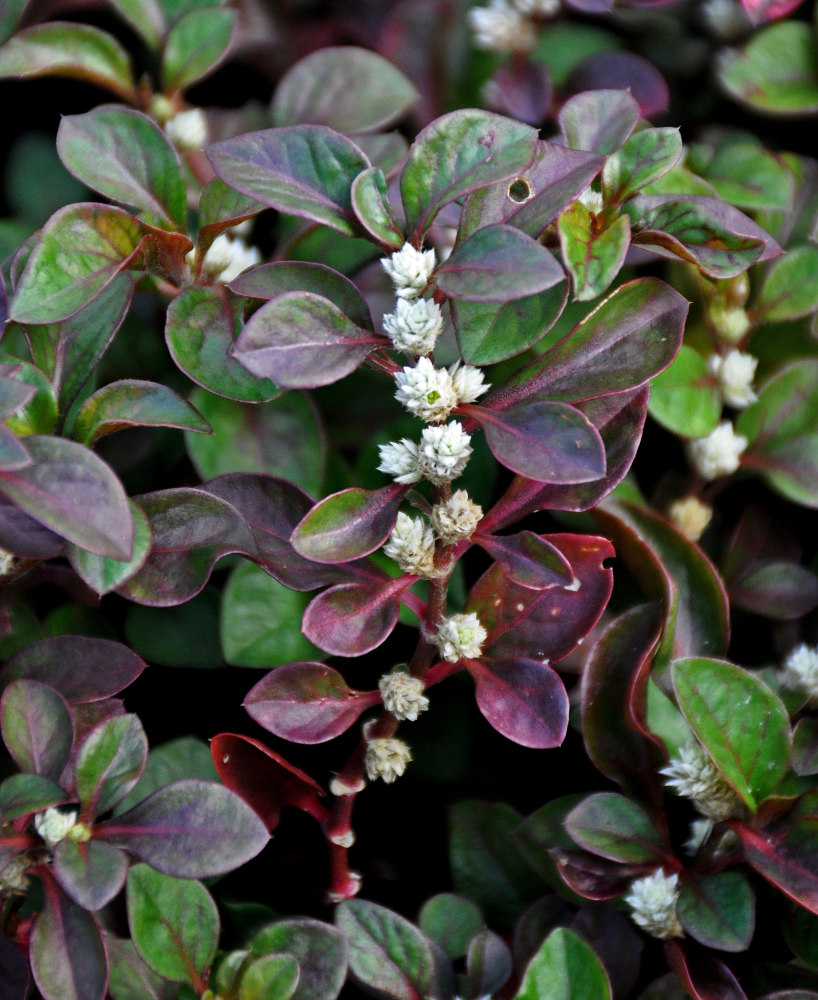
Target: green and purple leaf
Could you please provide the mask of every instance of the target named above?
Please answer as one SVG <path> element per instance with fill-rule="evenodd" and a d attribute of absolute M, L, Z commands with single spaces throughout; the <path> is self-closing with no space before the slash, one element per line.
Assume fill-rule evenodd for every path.
<path fill-rule="evenodd" d="M 215 6 L 206 6 L 201 8 L 188 11 L 174 23 L 166 37 L 162 57 L 161 70 L 164 92 L 172 93 L 187 87 L 213 72 L 227 55 L 233 36 L 237 20 L 236 11 Z"/>
<path fill-rule="evenodd" d="M 211 433 L 211 427 L 192 405 L 170 388 L 162 384 L 137 380 L 121 380 L 104 386 L 87 399 L 75 417 L 74 434 L 80 443 L 91 445 L 103 436 L 133 426 L 172 427 L 200 433 Z"/>
<path fill-rule="evenodd" d="M 818 248 L 808 245 L 791 248 L 767 270 L 753 308 L 753 316 L 764 322 L 777 322 L 795 319 L 812 314 L 818 309 Z"/>
<path fill-rule="evenodd" d="M 117 1000 L 174 1000 L 178 990 L 176 985 L 159 976 L 142 960 L 130 939 L 122 940 L 105 931 L 104 936 L 109 966 L 109 989 L 111 996 Z"/>
<path fill-rule="evenodd" d="M 607 859 L 627 864 L 661 866 L 672 858 L 667 845 L 648 815 L 639 804 L 615 792 L 601 792 L 589 796 L 576 806 L 565 819 L 565 828 L 576 844 L 583 849 Z"/>
<path fill-rule="evenodd" d="M 698 351 L 683 344 L 671 365 L 657 375 L 651 383 L 650 414 L 657 422 L 673 433 L 686 437 L 704 437 L 716 429 L 722 413 L 722 398 L 718 382 L 708 371 L 707 362 Z"/>
<path fill-rule="evenodd" d="M 681 886 L 677 906 L 677 913 L 681 924 L 691 936 L 705 946 L 728 952 L 743 952 L 749 947 L 755 928 L 755 898 L 752 888 L 744 875 L 734 871 L 726 871 L 715 874 L 688 878 Z"/>
<path fill-rule="evenodd" d="M 88 911 L 97 911 L 111 902 L 124 886 L 128 870 L 128 859 L 122 851 L 100 840 L 91 840 L 79 843 L 66 836 L 54 847 L 53 866 L 54 876 L 67 895 L 79 906 Z"/>
<path fill-rule="evenodd" d="M 641 189 L 665 174 L 680 161 L 684 149 L 678 128 L 647 128 L 630 135 L 620 150 L 607 158 L 602 174 L 602 188 L 606 202 L 620 204 L 637 193 Z"/>
<path fill-rule="evenodd" d="M 478 932 L 469 943 L 466 959 L 466 977 L 469 988 L 468 996 L 475 998 L 494 995 L 499 992 L 512 976 L 513 964 L 510 950 L 501 937 L 488 929 Z"/>
<path fill-rule="evenodd" d="M 74 728 L 70 710 L 64 698 L 54 689 L 37 681 L 22 678 L 13 681 L 6 687 L 0 702 L 0 724 L 4 741 L 11 756 L 21 771 L 33 773 L 52 781 L 58 780 L 71 752 L 74 738 Z"/>
<path fill-rule="evenodd" d="M 511 581 L 532 590 L 544 590 L 557 586 L 567 586 L 573 582 L 573 573 L 569 563 L 557 548 L 540 535 L 527 530 L 514 535 L 498 536 L 477 532 L 472 540 L 491 555 Z"/>
<path fill-rule="evenodd" d="M 37 774 L 20 772 L 11 775 L 0 784 L 0 821 L 7 823 L 15 819 L 41 811 L 51 806 L 62 804 L 69 796 L 61 786 L 52 781 Z"/>
<path fill-rule="evenodd" d="M 358 175 L 351 187 L 351 197 L 353 208 L 360 223 L 367 233 L 387 249 L 399 250 L 405 242 L 405 237 L 399 224 L 395 218 L 389 200 L 386 179 L 380 167 L 373 166 Z"/>
<path fill-rule="evenodd" d="M 140 777 L 148 757 L 148 744 L 142 725 L 136 715 L 126 714 L 109 719 L 92 729 L 79 747 L 74 767 L 74 778 L 75 788 L 84 814 L 94 816 L 107 812 L 129 793 Z"/>
<path fill-rule="evenodd" d="M 580 93 L 566 101 L 559 113 L 559 125 L 567 146 L 574 149 L 590 151 L 606 157 L 618 151 L 633 131 L 640 117 L 639 104 L 627 90 L 592 90 L 585 88 L 586 92 Z"/>
<path fill-rule="evenodd" d="M 574 289 L 574 299 L 578 301 L 588 301 L 597 297 L 611 284 L 623 265 L 630 244 L 631 228 L 627 215 L 619 215 L 603 228 L 596 218 L 581 201 L 576 201 L 563 211 L 559 217 L 557 224 L 563 261 L 571 276 Z"/>
<path fill-rule="evenodd" d="M 707 952 L 682 943 L 676 940 L 672 940 L 665 943 L 665 957 L 668 964 L 675 974 L 687 995 L 697 1000 L 748 1000 L 731 970 Z"/>
<path fill-rule="evenodd" d="M 421 907 L 418 917 L 418 925 L 421 931 L 444 951 L 447 956 L 454 961 L 466 955 L 471 940 L 485 928 L 485 923 L 479 906 L 471 900 L 451 893 L 441 893 L 429 898 Z M 484 995 L 484 991 L 476 995 Z"/>
<path fill-rule="evenodd" d="M 310 601 L 302 620 L 302 631 L 309 640 L 328 654 L 347 657 L 359 656 L 376 648 L 390 635 L 397 623 L 402 593 L 414 582 L 414 577 L 400 577 L 392 581 L 384 575 L 383 579 L 373 583 L 342 583 L 329 588 Z"/>
<path fill-rule="evenodd" d="M 125 561 L 102 557 L 70 543 L 66 546 L 66 554 L 72 566 L 82 580 L 93 590 L 101 596 L 114 590 L 123 584 L 140 570 L 149 555 L 153 540 L 148 520 L 144 513 L 134 502 L 129 500 L 129 507 L 133 521 L 134 533 L 133 553 L 130 560 Z"/>
<path fill-rule="evenodd" d="M 253 955 L 262 956 L 272 953 L 291 956 L 298 962 L 299 976 L 293 1000 L 335 1000 L 342 988 L 346 978 L 349 948 L 345 936 L 332 925 L 311 918 L 295 918 L 277 921 L 255 933 L 247 944 Z"/>

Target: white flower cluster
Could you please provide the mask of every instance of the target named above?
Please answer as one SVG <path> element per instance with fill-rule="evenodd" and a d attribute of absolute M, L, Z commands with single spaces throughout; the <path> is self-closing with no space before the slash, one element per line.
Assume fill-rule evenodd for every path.
<path fill-rule="evenodd" d="M 579 196 L 577 200 L 586 207 L 590 213 L 597 214 L 601 212 L 604 206 L 603 198 L 601 193 L 594 190 L 590 185 Z"/>
<path fill-rule="evenodd" d="M 55 845 L 73 832 L 77 826 L 78 809 L 64 810 L 57 807 L 49 807 L 41 813 L 37 813 L 34 818 L 34 826 L 37 833 L 52 850 Z M 87 840 L 88 836 L 83 836 L 84 827 L 79 827 L 72 839 Z"/>
<path fill-rule="evenodd" d="M 4 549 L 0 549 L 0 578 L 10 575 L 18 562 L 18 557 Z"/>
<path fill-rule="evenodd" d="M 449 482 L 461 474 L 471 454 L 470 436 L 463 431 L 462 425 L 455 421 L 445 425 L 432 425 L 424 428 L 419 446 L 405 438 L 400 441 L 379 446 L 380 460 L 378 470 L 392 475 L 396 482 L 404 484 L 413 483 L 425 478 L 438 485 Z"/>
<path fill-rule="evenodd" d="M 215 281 L 222 283 L 229 283 L 245 270 L 260 263 L 262 258 L 257 247 L 249 247 L 242 239 L 223 233 L 216 237 L 206 253 L 202 262 L 202 272 Z M 187 256 L 188 264 L 195 264 L 195 250 L 189 252 Z"/>
<path fill-rule="evenodd" d="M 410 749 L 404 741 L 396 738 L 376 738 L 368 741 L 365 756 L 365 767 L 370 782 L 380 778 L 387 783 L 392 783 L 400 776 L 404 774 L 407 765 L 412 759 Z"/>
<path fill-rule="evenodd" d="M 708 436 L 691 440 L 688 444 L 688 454 L 693 467 L 701 478 L 708 481 L 733 473 L 739 468 L 741 455 L 749 443 L 746 437 L 736 433 L 730 421 L 723 421 Z"/>
<path fill-rule="evenodd" d="M 818 701 L 818 647 L 811 647 L 802 643 L 791 651 L 784 662 L 781 674 L 781 681 L 784 686 L 802 693 L 811 701 Z"/>
<path fill-rule="evenodd" d="M 676 908 L 679 893 L 677 873 L 667 875 L 660 867 L 650 875 L 634 880 L 624 900 L 631 908 L 632 919 L 638 926 L 653 936 L 665 940 L 683 935 L 683 929 L 678 919 Z"/>
<path fill-rule="evenodd" d="M 433 530 L 419 517 L 413 518 L 401 512 L 397 515 L 396 524 L 384 548 L 385 554 L 397 562 L 403 572 L 427 579 L 435 575 L 434 559 L 435 555 L 435 538 Z"/>
<path fill-rule="evenodd" d="M 29 880 L 27 874 L 28 868 L 32 866 L 32 860 L 26 852 L 21 852 L 13 857 L 0 871 L 0 893 L 7 892 L 25 892 L 29 886 Z"/>
<path fill-rule="evenodd" d="M 758 360 L 751 354 L 742 352 L 734 348 L 725 355 L 714 354 L 708 359 L 707 366 L 709 373 L 718 379 L 722 396 L 726 404 L 737 409 L 745 408 L 756 401 L 757 397 L 752 387 Z"/>
<path fill-rule="evenodd" d="M 713 509 L 694 495 L 688 495 L 673 502 L 668 509 L 668 515 L 673 524 L 689 539 L 695 542 L 699 540 L 712 519 Z"/>
<path fill-rule="evenodd" d="M 437 537 L 446 544 L 450 545 L 471 536 L 483 515 L 482 508 L 470 499 L 467 492 L 463 490 L 456 490 L 449 499 L 434 506 L 431 513 L 432 526 Z"/>
<path fill-rule="evenodd" d="M 424 694 L 424 683 L 421 679 L 402 672 L 395 672 L 383 676 L 379 682 L 379 690 L 382 697 L 384 708 L 398 720 L 416 721 L 419 714 L 428 709 L 430 700 Z"/>
<path fill-rule="evenodd" d="M 415 299 L 420 295 L 427 285 L 436 265 L 436 257 L 434 249 L 419 251 L 409 243 L 405 243 L 403 247 L 387 258 L 381 260 L 382 266 L 393 282 L 398 298 L 410 300 Z"/>
<path fill-rule="evenodd" d="M 562 0 L 513 0 L 515 7 L 521 12 L 527 15 L 549 18 L 556 16 L 561 11 L 562 5 Z"/>
<path fill-rule="evenodd" d="M 415 366 L 406 366 L 394 376 L 398 387 L 395 396 L 409 411 L 427 422 L 439 422 L 446 419 L 452 410 L 461 403 L 471 403 L 488 390 L 489 385 L 485 383 L 482 372 L 477 368 L 457 362 L 448 369 L 436 368 L 428 357 L 421 357 Z"/>
<path fill-rule="evenodd" d="M 208 140 L 208 127 L 206 117 L 199 108 L 179 112 L 172 116 L 165 124 L 166 134 L 175 147 L 182 151 L 195 151 L 203 149 Z"/>
<path fill-rule="evenodd" d="M 700 814 L 714 821 L 720 821 L 736 814 L 740 804 L 738 797 L 698 744 L 691 743 L 680 749 L 679 758 L 671 758 L 669 765 L 659 772 L 667 777 L 666 785 L 672 788 L 681 796 L 690 800 Z"/>
<path fill-rule="evenodd" d="M 487 637 L 487 632 L 474 612 L 457 614 L 444 620 L 439 626 L 434 640 L 444 660 L 455 663 L 462 659 L 478 659 L 482 652 L 482 645 Z"/>
<path fill-rule="evenodd" d="M 435 250 L 419 251 L 407 242 L 400 250 L 381 260 L 382 266 L 391 279 L 398 299 L 395 311 L 384 315 L 383 319 L 384 329 L 393 342 L 395 348 L 411 355 L 427 355 L 432 352 L 443 327 L 443 319 L 440 306 L 431 299 L 418 298 L 428 284 L 436 264 Z"/>
<path fill-rule="evenodd" d="M 537 40 L 536 28 L 530 19 L 513 4 L 505 0 L 491 0 L 489 6 L 471 8 L 467 14 L 468 22 L 473 34 L 474 45 L 484 50 L 499 53 L 527 52 L 534 46 Z"/>

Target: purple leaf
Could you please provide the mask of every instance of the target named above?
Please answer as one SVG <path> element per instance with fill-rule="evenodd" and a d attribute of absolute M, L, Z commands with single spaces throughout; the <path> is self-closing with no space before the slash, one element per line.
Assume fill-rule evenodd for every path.
<path fill-rule="evenodd" d="M 267 830 L 251 808 L 229 789 L 212 782 L 190 779 L 167 784 L 125 813 L 95 827 L 95 835 L 131 852 L 160 872 L 177 877 L 199 879 L 225 873 L 243 865 L 262 850 L 268 839 Z"/>
<path fill-rule="evenodd" d="M 520 658 L 497 660 L 482 657 L 480 661 L 467 661 L 467 669 L 475 681 L 477 705 L 483 715 L 492 726 L 505 737 L 522 746 L 539 749 L 558 747 L 565 737 L 568 721 L 568 697 L 561 679 L 551 667 L 538 660 Z"/>
<path fill-rule="evenodd" d="M 786 561 L 771 561 L 757 564 L 729 581 L 728 592 L 732 605 L 769 618 L 784 620 L 792 620 L 800 618 L 818 606 L 818 576 L 805 567 Z"/>
<path fill-rule="evenodd" d="M 335 1000 L 340 993 L 346 979 L 348 963 L 348 944 L 344 935 L 333 926 L 318 920 L 304 917 L 279 920 L 264 927 L 253 935 L 247 946 L 254 956 L 277 954 L 291 956 L 297 960 L 300 973 L 297 986 L 291 1000 Z"/>
<path fill-rule="evenodd" d="M 130 685 L 145 669 L 145 662 L 127 647 L 111 640 L 93 637 L 66 635 L 43 639 L 29 645 L 11 657 L 0 672 L 0 685 L 4 686 L 18 678 L 26 678 L 47 684 L 57 690 L 70 705 L 107 699 Z"/>
<path fill-rule="evenodd" d="M 107 977 L 107 959 L 100 931 L 93 917 L 64 894 L 48 875 L 44 880 L 45 895 L 43 908 L 35 921 L 31 937 L 31 965 L 35 981 L 45 1000 L 102 1000 L 106 993 Z"/>
<path fill-rule="evenodd" d="M 64 544 L 63 540 L 56 534 L 32 518 L 17 506 L 0 494 L 0 546 L 13 554 L 36 559 L 49 559 L 59 554 Z"/>
<path fill-rule="evenodd" d="M 103 436 L 131 426 L 150 426 L 169 427 L 204 433 L 212 433 L 210 426 L 193 406 L 173 390 L 162 384 L 132 379 L 112 382 L 93 393 L 83 404 L 75 417 L 74 434 L 77 440 L 90 446 Z"/>
<path fill-rule="evenodd" d="M 684 945 L 674 939 L 665 944 L 665 956 L 668 964 L 675 973 L 686 992 L 695 1000 L 747 1000 L 746 996 L 730 970 L 720 961 L 693 945 Z"/>
<path fill-rule="evenodd" d="M 513 969 L 512 957 L 508 947 L 500 936 L 487 929 L 477 933 L 470 941 L 466 957 L 467 979 L 469 987 L 468 995 L 472 997 L 491 996 L 499 992 L 512 975 Z"/>
<path fill-rule="evenodd" d="M 291 541 L 295 551 L 307 559 L 327 563 L 341 563 L 367 555 L 381 546 L 388 537 L 394 526 L 400 504 L 410 487 L 394 483 L 376 490 L 349 489 L 333 494 L 319 502 L 306 514 L 293 531 Z"/>
<path fill-rule="evenodd" d="M 53 867 L 55 877 L 68 896 L 84 910 L 96 911 L 106 905 L 118 894 L 125 882 L 128 868 L 128 859 L 122 851 L 101 840 L 90 840 L 80 844 L 66 836 L 54 848 Z"/>
<path fill-rule="evenodd" d="M 551 101 L 552 93 L 550 74 L 546 65 L 527 61 L 521 62 L 513 61 L 499 67 L 484 87 L 484 93 L 494 110 L 520 121 L 537 127 L 547 116 Z"/>
<path fill-rule="evenodd" d="M 586 87 L 584 92 L 568 99 L 559 112 L 559 123 L 566 145 L 575 149 L 590 151 L 605 156 L 612 154 L 620 148 L 636 126 L 640 116 L 640 110 L 636 101 L 626 89 L 591 89 Z M 599 60 L 605 53 L 599 53 L 592 58 Z"/>
<path fill-rule="evenodd" d="M 390 346 L 388 339 L 359 326 L 328 299 L 311 292 L 289 291 L 269 300 L 251 316 L 236 341 L 233 352 L 237 360 L 254 375 L 268 378 L 281 388 L 311 388 L 335 382 L 356 369 L 371 351 L 380 346 Z"/>
<path fill-rule="evenodd" d="M 130 559 L 133 542 L 133 526 L 127 498 L 120 482 L 109 466 L 84 446 L 64 438 L 32 435 L 26 438 L 26 446 L 33 459 L 33 464 L 13 472 L 0 471 L 0 491 L 38 521 L 70 541 L 101 556 L 124 560 Z"/>
<path fill-rule="evenodd" d="M 489 447 L 494 455 L 502 464 L 529 479 L 554 483 L 583 483 L 601 478 L 605 472 L 605 454 L 600 435 L 591 422 L 581 412 L 566 404 L 548 401 L 525 401 L 500 410 L 483 406 L 463 405 L 459 409 L 482 424 Z"/>
<path fill-rule="evenodd" d="M 558 586 L 566 586 L 573 581 L 573 573 L 569 564 L 560 551 L 541 536 L 529 531 L 523 531 L 515 535 L 499 536 L 476 533 L 472 540 L 491 555 L 511 581 L 533 590 L 543 590 Z"/>
<path fill-rule="evenodd" d="M 60 694 L 52 688 L 35 680 L 19 679 L 11 682 L 6 688 L 0 701 L 0 723 L 4 740 L 11 756 L 22 771 L 31 772 L 54 781 L 58 780 L 72 747 L 74 735 L 70 709 Z"/>
<path fill-rule="evenodd" d="M 0 424 L 0 470 L 16 470 L 32 464 L 32 459 L 26 448 L 10 429 Z"/>
<path fill-rule="evenodd" d="M 470 592 L 465 610 L 476 612 L 489 634 L 484 646 L 484 658 L 490 660 L 546 660 L 554 665 L 576 647 L 595 624 L 607 604 L 612 585 L 612 573 L 602 562 L 615 554 L 607 539 L 586 535 L 557 534 L 543 536 L 561 551 L 573 569 L 575 580 L 570 588 L 558 587 L 543 591 L 533 591 L 508 581 L 499 566 L 492 567 L 480 578 Z"/>
<path fill-rule="evenodd" d="M 566 84 L 568 91 L 575 93 L 604 90 L 616 90 L 630 93 L 638 105 L 640 117 L 651 118 L 667 110 L 669 99 L 668 87 L 663 77 L 653 64 L 643 57 L 627 51 L 615 50 L 604 52 L 598 52 L 581 62 L 572 72 Z"/>
<path fill-rule="evenodd" d="M 28 962 L 19 948 L 3 934 L 0 938 L 0 1000 L 24 1000 L 28 996 L 29 974 Z"/>
<path fill-rule="evenodd" d="M 325 742 L 347 730 L 366 709 L 380 703 L 380 695 L 376 692 L 363 693 L 349 688 L 341 674 L 325 664 L 314 662 L 298 662 L 282 666 L 268 674 L 252 688 L 246 697 L 244 706 L 251 718 L 275 735 L 292 742 L 307 744 Z"/>
<path fill-rule="evenodd" d="M 320 821 L 326 813 L 326 808 L 319 800 L 326 793 L 312 778 L 293 766 L 257 740 L 236 734 L 222 733 L 211 739 L 211 752 L 216 769 L 223 783 L 242 798 L 258 815 L 270 832 L 278 826 L 281 808 L 291 806 L 302 809 Z"/>
<path fill-rule="evenodd" d="M 305 611 L 302 622 L 302 631 L 307 638 L 321 649 L 331 654 L 348 657 L 361 655 L 378 647 L 391 633 L 397 623 L 401 593 L 414 582 L 414 577 L 400 577 L 393 581 L 384 575 L 383 580 L 375 583 L 346 583 L 331 587 L 312 600 Z"/>
<path fill-rule="evenodd" d="M 582 897 L 592 900 L 608 900 L 624 894 L 628 889 L 633 878 L 643 874 L 645 866 L 630 866 L 603 858 L 585 851 L 554 848 L 549 852 L 555 863 L 557 872 L 568 887 Z"/>

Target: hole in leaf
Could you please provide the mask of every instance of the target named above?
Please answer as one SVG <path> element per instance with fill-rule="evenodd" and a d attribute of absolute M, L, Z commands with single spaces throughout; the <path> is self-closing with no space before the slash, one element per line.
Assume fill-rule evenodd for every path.
<path fill-rule="evenodd" d="M 533 188 L 527 178 L 523 177 L 516 177 L 510 184 L 508 188 L 508 197 L 513 201 L 517 203 L 522 203 L 530 199 L 533 195 Z"/>

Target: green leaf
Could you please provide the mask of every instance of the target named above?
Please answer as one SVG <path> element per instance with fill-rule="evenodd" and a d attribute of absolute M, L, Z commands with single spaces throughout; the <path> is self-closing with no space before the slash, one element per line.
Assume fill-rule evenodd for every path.
<path fill-rule="evenodd" d="M 109 975 L 108 989 L 113 1000 L 175 1000 L 177 987 L 155 973 L 144 963 L 136 951 L 131 941 L 117 938 L 106 932 L 104 936 L 106 949 L 108 955 Z"/>
<path fill-rule="evenodd" d="M 17 26 L 26 4 L 27 0 L 4 0 L 0 6 L 0 43 L 5 42 L 7 38 L 13 34 Z"/>
<path fill-rule="evenodd" d="M 635 127 L 641 115 L 637 101 L 628 90 L 611 90 L 584 91 L 568 99 L 559 111 L 559 122 L 567 147 L 590 151 L 607 156 L 620 149 Z"/>
<path fill-rule="evenodd" d="M 322 48 L 299 60 L 281 79 L 276 89 L 271 107 L 273 123 L 279 127 L 304 123 L 322 124 L 346 134 L 382 129 L 401 118 L 419 98 L 418 92 L 409 80 L 387 60 L 372 51 L 352 46 Z"/>
<path fill-rule="evenodd" d="M 220 617 L 220 632 L 225 661 L 236 666 L 272 668 L 293 661 L 322 659 L 322 653 L 301 634 L 301 619 L 311 596 L 288 589 L 255 565 L 245 561 L 234 570 L 225 587 L 222 599 Z"/>
<path fill-rule="evenodd" d="M 631 135 L 620 150 L 607 158 L 602 174 L 602 187 L 606 203 L 620 204 L 666 173 L 680 161 L 684 148 L 677 128 L 648 128 Z"/>
<path fill-rule="evenodd" d="M 350 236 L 359 234 L 359 226 L 351 204 L 350 189 L 355 176 L 370 166 L 364 154 L 352 141 L 322 125 L 296 125 L 249 133 L 211 145 L 206 151 L 218 175 L 229 185 L 270 207 L 317 222 Z"/>
<path fill-rule="evenodd" d="M 207 588 L 194 597 L 175 607 L 156 608 L 133 605 L 128 609 L 125 630 L 128 641 L 140 654 L 153 663 L 171 667 L 216 668 L 223 666 L 218 630 L 219 596 L 213 589 Z"/>
<path fill-rule="evenodd" d="M 520 988 L 514 1000 L 612 1000 L 611 987 L 605 970 L 593 949 L 572 931 L 566 928 L 557 928 L 545 940 L 526 968 Z"/>
<path fill-rule="evenodd" d="M 652 380 L 649 413 L 658 422 L 673 433 L 687 437 L 704 437 L 716 428 L 721 416 L 722 406 L 721 395 L 717 381 L 708 373 L 706 361 L 697 351 L 683 344 L 670 366 Z"/>
<path fill-rule="evenodd" d="M 382 906 L 361 900 L 346 900 L 338 906 L 335 916 L 336 925 L 347 937 L 349 944 L 349 968 L 353 980 L 365 988 L 398 1000 L 416 1000 L 427 995 L 434 981 L 434 960 L 430 944 L 417 928 L 402 917 Z"/>
<path fill-rule="evenodd" d="M 406 239 L 392 211 L 389 201 L 385 177 L 380 167 L 374 166 L 360 173 L 351 186 L 351 196 L 353 208 L 360 223 L 367 232 L 382 244 L 396 250 L 401 249 Z"/>
<path fill-rule="evenodd" d="M 254 406 L 225 399 L 198 389 L 192 394 L 192 401 L 213 429 L 213 435 L 185 434 L 188 453 L 203 481 L 229 472 L 259 472 L 290 480 L 313 495 L 319 491 L 323 478 L 325 458 L 325 441 L 317 413 L 310 397 L 298 392 L 291 392 L 269 403 Z"/>
<path fill-rule="evenodd" d="M 114 814 L 122 813 L 143 800 L 161 787 L 174 781 L 190 778 L 212 781 L 217 781 L 218 777 L 208 745 L 202 740 L 193 736 L 180 736 L 151 748 L 146 764 L 138 781 L 126 798 L 117 804 Z"/>
<path fill-rule="evenodd" d="M 110 0 L 111 5 L 147 44 L 150 50 L 157 50 L 167 28 L 166 19 L 161 0 Z"/>
<path fill-rule="evenodd" d="M 241 976 L 237 1000 L 289 1000 L 295 993 L 299 977 L 299 966 L 294 957 L 287 955 L 268 955 L 251 962 Z"/>
<path fill-rule="evenodd" d="M 676 660 L 672 665 L 672 678 L 679 706 L 689 726 L 704 746 L 715 765 L 749 808 L 754 812 L 758 803 L 771 794 L 788 770 L 791 746 L 788 715 L 781 701 L 759 677 L 729 662 L 702 658 Z"/>
<path fill-rule="evenodd" d="M 630 221 L 626 215 L 618 216 L 611 224 L 600 230 L 595 216 L 579 201 L 575 201 L 560 215 L 557 224 L 563 260 L 572 278 L 575 300 L 586 301 L 595 298 L 605 290 L 619 273 L 630 245 Z"/>
<path fill-rule="evenodd" d="M 9 381 L 8 391 L 16 394 L 30 386 L 35 390 L 22 404 L 15 407 L 11 415 L 5 417 L 4 425 L 17 436 L 24 437 L 33 434 L 47 434 L 54 431 L 59 421 L 59 410 L 51 382 L 37 367 L 26 362 L 20 363 L 10 356 L 0 355 L 0 359 L 4 359 L 20 368 Z"/>
<path fill-rule="evenodd" d="M 62 117 L 57 137 L 57 148 L 63 163 L 72 174 L 89 187 L 109 198 L 181 227 L 186 225 L 185 189 L 178 155 L 160 127 L 149 116 L 137 111 L 116 107 L 102 107 L 84 114 Z"/>
<path fill-rule="evenodd" d="M 52 688 L 35 680 L 21 678 L 13 681 L 6 687 L 0 702 L 0 724 L 4 741 L 11 756 L 21 771 L 36 774 L 51 781 L 58 781 L 73 744 L 74 730 L 71 713 L 64 698 Z"/>
<path fill-rule="evenodd" d="M 11 37 L 0 49 L 0 77 L 27 78 L 53 74 L 77 78 L 111 90 L 127 101 L 137 100 L 136 89 L 127 52 L 111 34 L 89 25 L 65 22 L 52 22 L 27 28 Z"/>
<path fill-rule="evenodd" d="M 753 309 L 753 316 L 765 322 L 775 322 L 795 319 L 812 314 L 818 309 L 818 248 L 807 244 L 790 250 L 770 266 L 766 273 Z"/>
<path fill-rule="evenodd" d="M 441 947 L 450 959 L 455 960 L 464 956 L 473 937 L 485 928 L 485 922 L 479 907 L 469 899 L 449 893 L 443 893 L 432 897 L 423 904 L 418 919 L 419 929 Z"/>
<path fill-rule="evenodd" d="M 348 944 L 343 934 L 330 924 L 307 918 L 296 918 L 276 922 L 262 929 L 251 938 L 248 945 L 253 955 L 262 956 L 271 953 L 285 954 L 293 957 L 298 963 L 300 973 L 293 1000 L 335 1000 L 342 988 L 346 979 L 348 960 Z"/>
<path fill-rule="evenodd" d="M 720 81 L 728 93 L 743 104 L 763 113 L 796 116 L 813 114 L 818 108 L 818 80 L 816 76 L 816 42 L 812 26 L 801 21 L 790 20 L 768 26 L 754 34 L 746 45 L 730 60 L 720 65 L 718 74 Z"/>
<path fill-rule="evenodd" d="M 124 210 L 96 203 L 82 203 L 68 206 L 55 213 L 43 229 L 19 281 L 11 310 L 12 318 L 21 323 L 48 323 L 68 318 L 96 297 L 128 263 L 142 239 L 142 230 L 136 219 Z"/>
<path fill-rule="evenodd" d="M 454 249 L 448 258 L 435 270 L 435 282 L 444 293 L 456 299 L 471 301 L 504 301 L 537 294 L 563 281 L 564 274 L 556 259 L 542 244 L 512 226 L 496 225 L 480 229 Z"/>
<path fill-rule="evenodd" d="M 400 188 L 407 219 L 407 228 L 415 240 L 420 240 L 442 206 L 479 188 L 513 176 L 525 169 L 535 156 L 538 134 L 536 130 L 504 117 L 475 109 L 465 109 L 452 112 L 437 119 L 421 131 L 410 148 L 406 165 L 401 175 Z"/>
<path fill-rule="evenodd" d="M 100 389 L 87 399 L 77 414 L 74 427 L 75 436 L 82 443 L 90 445 L 105 435 L 134 426 L 172 427 L 205 434 L 210 433 L 210 426 L 191 404 L 182 398 L 173 390 L 163 384 L 133 380 L 124 380 L 111 383 Z"/>
<path fill-rule="evenodd" d="M 71 543 L 68 544 L 66 553 L 73 568 L 84 582 L 100 596 L 111 592 L 124 583 L 139 571 L 149 555 L 152 542 L 152 535 L 148 519 L 138 506 L 129 499 L 128 504 L 132 516 L 134 531 L 133 556 L 126 561 L 102 557 Z"/>
<path fill-rule="evenodd" d="M 48 1000 L 103 1000 L 106 992 L 107 966 L 105 950 L 98 925 L 92 914 L 81 908 L 51 882 L 51 891 L 45 893 L 42 910 L 37 916 L 31 933 L 30 958 L 32 973 L 40 993 Z"/>
<path fill-rule="evenodd" d="M 55 876 L 69 897 L 85 910 L 96 911 L 110 903 L 120 892 L 125 882 L 129 861 L 125 854 L 103 840 L 95 839 L 79 843 L 67 837 L 59 841 L 53 852 L 53 868 Z"/>
<path fill-rule="evenodd" d="M 96 815 L 106 812 L 127 795 L 136 783 L 145 764 L 148 752 L 147 739 L 137 715 L 125 714 L 107 720 L 93 729 L 80 746 L 75 767 L 75 788 L 84 812 Z"/>
<path fill-rule="evenodd" d="M 737 872 L 728 871 L 712 875 L 703 875 L 685 882 L 681 887 L 676 908 L 679 920 L 687 932 L 695 939 L 706 946 L 729 952 L 743 952 L 749 947 L 755 928 L 755 898 L 750 885 L 745 876 Z"/>
<path fill-rule="evenodd" d="M 721 197 L 740 208 L 777 210 L 786 212 L 791 210 L 795 191 L 795 180 L 793 172 L 784 160 L 763 148 L 755 140 L 738 138 L 721 144 L 713 156 L 699 172 L 716 190 Z"/>
<path fill-rule="evenodd" d="M 231 42 L 236 21 L 236 11 L 213 6 L 188 12 L 175 23 L 167 35 L 162 58 L 161 73 L 165 91 L 171 93 L 184 88 L 199 80 L 214 70 L 226 55 Z"/>
<path fill-rule="evenodd" d="M 0 786 L 0 819 L 5 823 L 31 813 L 42 811 L 46 808 L 63 802 L 67 797 L 65 790 L 47 778 L 31 773 L 16 773 L 5 779 Z"/>
<path fill-rule="evenodd" d="M 572 810 L 565 819 L 565 828 L 576 844 L 586 850 L 611 860 L 632 864 L 661 864 L 666 855 L 667 848 L 647 813 L 635 802 L 618 793 L 602 792 L 587 797 Z"/>
<path fill-rule="evenodd" d="M 168 979 L 189 984 L 199 991 L 216 953 L 220 928 L 217 908 L 210 894 L 200 882 L 163 875 L 145 864 L 137 864 L 129 870 L 127 882 L 127 899 L 128 919 L 133 942 L 141 956 L 153 970 Z"/>
<path fill-rule="evenodd" d="M 265 209 L 264 205 L 226 185 L 219 177 L 213 177 L 202 189 L 199 204 L 199 222 L 200 230 L 198 242 L 202 257 L 214 238 L 221 232 L 246 219 L 251 218 Z"/>

